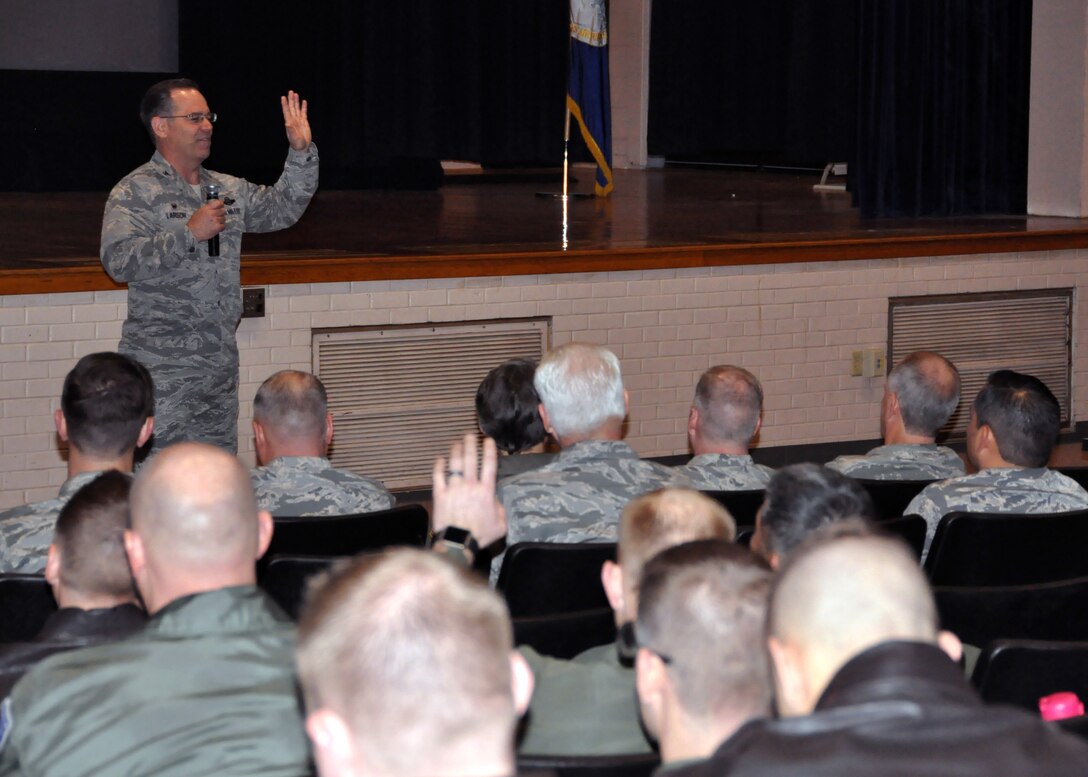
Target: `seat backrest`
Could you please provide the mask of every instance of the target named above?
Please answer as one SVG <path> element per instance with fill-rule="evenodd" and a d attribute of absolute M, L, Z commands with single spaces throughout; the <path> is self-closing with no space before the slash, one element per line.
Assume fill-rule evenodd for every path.
<path fill-rule="evenodd" d="M 761 489 L 751 490 L 723 491 L 703 491 L 702 493 L 720 503 L 730 512 L 737 526 L 754 526 L 756 515 L 765 498 L 765 490 Z"/>
<path fill-rule="evenodd" d="M 1088 545 L 1088 510 L 1043 514 L 1015 514 L 954 512 L 942 517 L 924 565 L 932 585 L 989 586 L 1040 583 L 1088 576 L 1088 553 L 1083 552 Z"/>
<path fill-rule="evenodd" d="M 1076 693 L 1082 700 L 1088 698 L 1088 642 L 1067 642 L 1012 640 L 1000 640 L 991 643 L 983 649 L 972 675 L 972 681 L 985 702 L 1013 704 L 1038 713 L 1038 699 L 1062 690 Z"/>
<path fill-rule="evenodd" d="M 936 586 L 933 590 L 942 627 L 954 633 L 963 641 L 976 646 L 983 646 L 998 639 L 1067 640 L 1088 640 L 1088 576 L 1066 581 L 1018 586 L 978 587 Z"/>
<path fill-rule="evenodd" d="M 297 621 L 310 578 L 327 570 L 338 559 L 334 557 L 322 556 L 298 556 L 276 555 L 269 559 L 259 580 L 259 585 L 292 619 Z"/>
<path fill-rule="evenodd" d="M 32 640 L 39 632 L 50 615 L 58 609 L 50 586 L 42 574 L 2 573 L 0 577 L 0 642 L 19 642 Z"/>
<path fill-rule="evenodd" d="M 564 659 L 570 659 L 590 648 L 614 642 L 616 631 L 613 611 L 608 607 L 589 610 L 551 615 L 524 616 L 512 618 L 515 645 L 527 645 L 543 655 Z"/>
<path fill-rule="evenodd" d="M 274 530 L 270 545 L 262 560 L 258 564 L 258 577 L 262 576 L 268 559 L 276 555 L 351 556 L 361 552 L 375 550 L 397 545 L 422 546 L 426 544 L 429 528 L 429 518 L 426 509 L 420 505 L 405 505 L 382 511 L 343 516 L 274 518 Z"/>
<path fill-rule="evenodd" d="M 908 515 L 879 521 L 877 525 L 879 529 L 889 534 L 903 539 L 910 547 L 918 559 L 921 560 L 928 525 L 923 517 L 916 515 Z"/>
<path fill-rule="evenodd" d="M 522 773 L 533 771 L 553 772 L 560 777 L 648 777 L 660 764 L 660 757 L 655 753 L 602 756 L 563 756 L 517 755 L 517 772 Z"/>
<path fill-rule="evenodd" d="M 616 559 L 616 543 L 559 543 L 525 542 L 515 544 L 507 549 L 497 583 L 497 588 L 505 596 L 512 617 L 567 613 L 610 606 L 601 583 L 600 575 L 603 562 Z"/>
<path fill-rule="evenodd" d="M 871 497 L 876 513 L 876 518 L 881 521 L 903 516 L 907 507 L 916 495 L 928 485 L 937 481 L 929 480 L 877 480 L 856 478 L 857 482 L 863 486 Z"/>

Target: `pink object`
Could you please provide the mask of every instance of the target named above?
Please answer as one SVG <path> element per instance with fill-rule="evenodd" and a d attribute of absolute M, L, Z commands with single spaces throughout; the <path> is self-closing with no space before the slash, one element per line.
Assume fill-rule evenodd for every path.
<path fill-rule="evenodd" d="M 1039 706 L 1043 720 L 1051 721 L 1084 715 L 1084 706 L 1075 693 L 1069 692 L 1059 692 L 1039 699 Z"/>

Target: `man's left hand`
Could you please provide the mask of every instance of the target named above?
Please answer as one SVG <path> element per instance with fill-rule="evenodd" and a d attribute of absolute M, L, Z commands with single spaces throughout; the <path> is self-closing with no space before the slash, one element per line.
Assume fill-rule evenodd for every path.
<path fill-rule="evenodd" d="M 291 148 L 297 151 L 302 151 L 309 147 L 312 140 L 312 134 L 307 114 L 308 105 L 306 100 L 300 100 L 299 94 L 290 90 L 286 96 L 281 96 L 281 106 L 283 113 L 287 137 Z"/>
<path fill-rule="evenodd" d="M 433 470 L 433 529 L 436 533 L 451 525 L 468 530 L 483 549 L 506 535 L 506 516 L 504 508 L 496 497 L 497 451 L 494 441 L 489 438 L 484 440 L 482 462 L 477 473 L 477 443 L 475 434 L 466 434 L 462 441 L 451 445 L 448 472 L 444 457 L 437 458 Z"/>

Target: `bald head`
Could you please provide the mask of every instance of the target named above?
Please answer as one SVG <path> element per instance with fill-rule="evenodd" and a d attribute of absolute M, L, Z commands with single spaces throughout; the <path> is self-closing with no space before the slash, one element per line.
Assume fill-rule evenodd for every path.
<path fill-rule="evenodd" d="M 259 463 L 263 465 L 284 456 L 325 457 L 332 438 L 332 426 L 326 389 L 320 380 L 310 373 L 293 370 L 284 370 L 276 373 L 264 381 L 255 395 L 253 410 L 255 445 Z"/>
<path fill-rule="evenodd" d="M 900 414 L 904 428 L 908 433 L 928 438 L 934 438 L 939 429 L 947 422 L 958 405 L 960 394 L 960 376 L 955 366 L 940 354 L 928 351 L 919 351 L 909 355 L 893 368 L 888 379 L 888 389 L 898 397 Z"/>
<path fill-rule="evenodd" d="M 165 450 L 140 471 L 134 482 L 130 499 L 133 532 L 140 536 L 147 560 L 163 571 L 170 570 L 179 575 L 209 574 L 213 580 L 218 573 L 247 572 L 250 577 L 254 574 L 254 563 L 259 554 L 258 510 L 248 472 L 236 457 L 218 448 L 200 443 L 181 443 Z"/>
<path fill-rule="evenodd" d="M 718 365 L 704 372 L 697 385 L 693 402 L 694 416 L 694 427 L 689 431 L 696 454 L 724 445 L 731 445 L 746 451 L 749 443 L 756 432 L 762 410 L 763 392 L 758 379 L 750 372 L 740 367 L 728 365 Z"/>
<path fill-rule="evenodd" d="M 916 560 L 900 540 L 869 534 L 860 529 L 851 536 L 815 537 L 811 544 L 804 545 L 786 560 L 772 591 L 768 616 L 768 631 L 780 682 L 783 678 L 781 652 L 790 653 L 808 687 L 802 700 L 788 688 L 778 694 L 787 714 L 803 714 L 810 711 L 831 678 L 849 659 L 883 642 L 904 640 L 936 643 L 938 637 L 937 614 L 930 588 Z"/>

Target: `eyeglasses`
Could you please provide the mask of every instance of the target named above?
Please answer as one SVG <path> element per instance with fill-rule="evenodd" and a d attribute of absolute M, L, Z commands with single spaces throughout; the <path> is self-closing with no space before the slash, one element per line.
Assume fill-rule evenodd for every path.
<path fill-rule="evenodd" d="M 177 118 L 184 118 L 195 124 L 199 124 L 206 119 L 211 123 L 215 123 L 217 119 L 217 113 L 213 112 L 207 112 L 205 113 L 197 112 L 181 115 L 170 115 L 160 116 L 160 118 L 172 119 Z"/>

